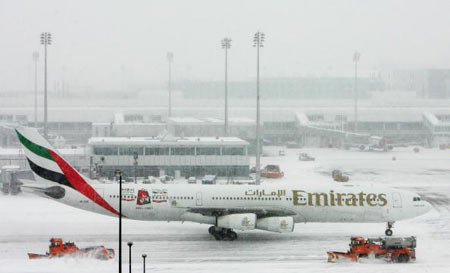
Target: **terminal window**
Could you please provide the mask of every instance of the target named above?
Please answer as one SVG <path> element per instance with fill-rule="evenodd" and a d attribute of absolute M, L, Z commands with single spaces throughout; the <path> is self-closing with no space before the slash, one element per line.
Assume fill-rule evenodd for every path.
<path fill-rule="evenodd" d="M 195 147 L 171 147 L 170 150 L 170 154 L 173 155 L 195 155 Z"/>
<path fill-rule="evenodd" d="M 169 148 L 167 147 L 146 147 L 145 150 L 145 154 L 148 155 L 169 155 Z"/>
<path fill-rule="evenodd" d="M 120 147 L 119 151 L 120 153 L 120 155 L 135 155 L 133 154 L 143 155 L 144 150 L 143 147 Z"/>
<path fill-rule="evenodd" d="M 244 147 L 223 147 L 222 150 L 222 154 L 225 155 L 245 155 L 245 152 Z"/>
<path fill-rule="evenodd" d="M 220 147 L 197 147 L 197 155 L 219 155 L 221 154 L 220 149 Z"/>
<path fill-rule="evenodd" d="M 94 154 L 97 155 L 118 155 L 118 147 L 104 146 L 100 147 L 94 147 L 93 150 Z"/>

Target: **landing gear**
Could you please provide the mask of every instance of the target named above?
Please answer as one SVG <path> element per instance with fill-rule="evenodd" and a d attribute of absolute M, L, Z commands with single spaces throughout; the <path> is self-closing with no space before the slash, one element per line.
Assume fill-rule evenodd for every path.
<path fill-rule="evenodd" d="M 216 240 L 231 241 L 237 239 L 237 233 L 233 231 L 231 230 L 233 229 L 224 228 L 220 228 L 215 226 L 211 226 L 208 230 L 208 231 Z"/>
<path fill-rule="evenodd" d="M 385 235 L 387 236 L 391 236 L 393 235 L 393 231 L 392 230 L 394 222 L 388 222 L 387 225 L 387 229 L 385 231 Z"/>

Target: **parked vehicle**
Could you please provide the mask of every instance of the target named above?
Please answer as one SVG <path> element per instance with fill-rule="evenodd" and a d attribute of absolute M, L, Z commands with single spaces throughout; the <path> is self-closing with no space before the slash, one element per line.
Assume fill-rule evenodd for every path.
<path fill-rule="evenodd" d="M 267 165 L 261 172 L 261 177 L 268 178 L 280 178 L 284 176 L 284 173 L 280 171 L 280 167 L 277 165 Z"/>
<path fill-rule="evenodd" d="M 300 153 L 299 156 L 299 160 L 302 161 L 315 161 L 315 158 L 311 156 L 310 156 L 306 153 Z"/>
<path fill-rule="evenodd" d="M 217 175 L 205 175 L 202 179 L 202 184 L 216 184 Z"/>
<path fill-rule="evenodd" d="M 166 183 L 174 180 L 174 177 L 172 176 L 166 175 L 162 175 L 164 176 L 160 176 L 159 178 L 162 183 Z"/>
<path fill-rule="evenodd" d="M 189 177 L 188 179 L 188 183 L 191 184 L 196 184 L 197 182 L 197 181 L 196 177 Z"/>
<path fill-rule="evenodd" d="M 343 175 L 342 171 L 336 169 L 332 171 L 332 177 L 334 181 L 339 182 L 348 182 L 349 180 L 349 176 Z"/>
<path fill-rule="evenodd" d="M 21 189 L 22 184 L 21 179 L 34 180 L 34 177 L 31 170 L 23 170 L 18 166 L 14 165 L 5 166 L 1 167 L 0 174 L 0 178 L 1 190 L 5 195 L 8 194 L 15 195 L 19 194 L 22 190 Z"/>

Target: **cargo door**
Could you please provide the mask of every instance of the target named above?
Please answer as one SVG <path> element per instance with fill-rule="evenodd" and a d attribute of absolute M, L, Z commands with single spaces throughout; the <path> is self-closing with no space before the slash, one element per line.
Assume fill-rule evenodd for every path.
<path fill-rule="evenodd" d="M 196 205 L 198 206 L 202 206 L 202 194 L 201 192 L 197 192 L 196 195 Z"/>
<path fill-rule="evenodd" d="M 402 206 L 402 201 L 400 193 L 396 192 L 395 191 L 392 195 L 393 203 L 393 208 L 401 208 Z"/>

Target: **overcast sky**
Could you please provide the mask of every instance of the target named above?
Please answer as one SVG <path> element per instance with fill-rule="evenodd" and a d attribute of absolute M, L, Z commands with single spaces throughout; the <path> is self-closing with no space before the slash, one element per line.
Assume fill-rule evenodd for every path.
<path fill-rule="evenodd" d="M 220 40 L 226 36 L 233 39 L 229 56 L 230 70 L 230 79 L 248 79 L 255 76 L 255 50 L 252 46 L 253 34 L 259 29 L 267 35 L 261 58 L 263 77 L 315 75 L 340 75 L 352 72 L 352 53 L 356 50 L 361 52 L 360 68 L 362 72 L 410 68 L 450 68 L 450 15 L 450 1 L 377 0 L 373 1 L 299 1 L 227 0 L 183 1 L 118 1 L 106 0 L 86 1 L 42 0 L 38 1 L 0 0 L 0 91 L 30 89 L 33 85 L 32 51 L 39 50 L 42 62 L 43 50 L 39 43 L 40 32 L 48 31 L 53 34 L 53 43 L 49 49 L 49 81 L 51 86 L 58 80 L 64 79 L 73 89 L 113 89 L 123 84 L 137 87 L 141 86 L 162 85 L 167 77 L 166 51 L 174 51 L 174 78 L 179 79 L 206 80 L 219 80 L 223 78 L 223 51 L 220 46 Z"/>

